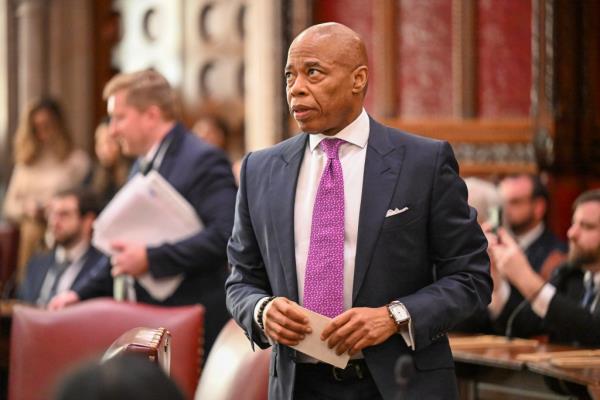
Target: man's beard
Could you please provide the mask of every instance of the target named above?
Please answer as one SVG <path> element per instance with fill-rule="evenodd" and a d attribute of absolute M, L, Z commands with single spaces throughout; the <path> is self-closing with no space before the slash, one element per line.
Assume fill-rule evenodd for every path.
<path fill-rule="evenodd" d="M 571 242 L 569 246 L 568 260 L 571 265 L 576 266 L 580 266 L 593 264 L 597 264 L 600 260 L 600 247 L 592 250 L 584 250 L 578 247 Z"/>
<path fill-rule="evenodd" d="M 69 248 L 73 247 L 80 239 L 81 237 L 81 233 L 80 231 L 76 231 L 69 234 L 64 235 L 62 238 L 59 238 L 55 237 L 55 245 L 59 245 L 65 248 Z"/>
<path fill-rule="evenodd" d="M 512 232 L 516 235 L 522 235 L 526 233 L 530 230 L 532 225 L 533 225 L 534 219 L 533 213 L 531 213 L 526 219 L 520 222 L 514 223 L 510 223 L 509 226 Z"/>

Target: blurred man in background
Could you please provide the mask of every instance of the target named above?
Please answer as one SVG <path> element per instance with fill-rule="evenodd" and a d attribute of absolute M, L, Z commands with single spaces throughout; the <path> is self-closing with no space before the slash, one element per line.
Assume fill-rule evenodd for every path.
<path fill-rule="evenodd" d="M 106 258 L 90 244 L 92 233 L 92 225 L 100 210 L 99 202 L 95 194 L 83 189 L 60 192 L 51 198 L 47 215 L 48 225 L 48 231 L 54 243 L 54 247 L 52 251 L 34 256 L 27 265 L 26 276 L 18 291 L 18 297 L 24 301 L 45 307 L 51 298 L 57 294 L 82 286 L 89 280 L 95 268 Z"/>
<path fill-rule="evenodd" d="M 176 190 L 185 198 L 203 223 L 204 228 L 195 234 L 177 242 L 153 246 L 126 240 L 116 240 L 111 243 L 114 253 L 111 258 L 111 265 L 107 265 L 97 278 L 84 287 L 57 297 L 50 303 L 50 308 L 60 308 L 84 299 L 113 294 L 113 277 L 124 275 L 136 278 L 134 285 L 127 290 L 128 296 L 140 302 L 169 306 L 200 304 L 206 307 L 205 342 L 205 355 L 222 327 L 229 318 L 225 305 L 224 283 L 227 274 L 226 259 L 226 245 L 232 229 L 236 189 L 229 162 L 223 152 L 205 143 L 189 132 L 176 119 L 177 114 L 175 97 L 170 85 L 162 75 L 153 70 L 143 70 L 137 72 L 116 75 L 105 87 L 104 96 L 108 102 L 108 112 L 111 118 L 109 129 L 111 135 L 119 141 L 125 155 L 139 157 L 133 167 L 131 175 L 155 170 Z M 137 278 L 148 272 L 155 279 L 175 277 L 183 275 L 183 279 L 173 292 L 162 298 L 156 297 L 148 287 L 142 286 Z"/>

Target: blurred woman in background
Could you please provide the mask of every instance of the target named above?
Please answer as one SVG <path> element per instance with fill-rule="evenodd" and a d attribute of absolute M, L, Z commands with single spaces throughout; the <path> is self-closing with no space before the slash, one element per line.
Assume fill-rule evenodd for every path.
<path fill-rule="evenodd" d="M 44 212 L 46 204 L 53 194 L 63 190 L 74 188 L 82 183 L 90 168 L 90 158 L 84 151 L 74 148 L 73 140 L 67 129 L 61 108 L 55 99 L 45 98 L 32 103 L 22 115 L 14 140 L 13 154 L 15 166 L 7 189 L 3 211 L 5 217 L 20 228 L 17 282 L 19 282 L 24 274 L 23 267 L 33 252 L 42 248 L 45 228 Z"/>

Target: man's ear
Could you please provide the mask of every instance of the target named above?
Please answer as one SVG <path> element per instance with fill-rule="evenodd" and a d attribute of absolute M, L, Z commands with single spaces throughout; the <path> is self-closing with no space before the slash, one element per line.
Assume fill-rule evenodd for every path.
<path fill-rule="evenodd" d="M 368 66 L 362 65 L 355 69 L 352 73 L 353 79 L 353 86 L 352 93 L 357 94 L 361 93 L 365 90 L 368 80 Z"/>
<path fill-rule="evenodd" d="M 95 214 L 91 212 L 88 212 L 81 217 L 82 225 L 83 225 L 83 229 L 90 234 L 91 234 L 93 228 L 93 224 L 96 218 Z"/>
<path fill-rule="evenodd" d="M 545 215 L 547 210 L 547 204 L 544 198 L 537 198 L 535 199 L 534 200 L 534 212 L 537 219 L 543 221 Z"/>
<path fill-rule="evenodd" d="M 158 120 L 162 119 L 162 112 L 161 110 L 158 106 L 153 104 L 153 105 L 148 106 L 148 107 L 145 111 L 146 114 L 154 121 L 158 121 Z"/>

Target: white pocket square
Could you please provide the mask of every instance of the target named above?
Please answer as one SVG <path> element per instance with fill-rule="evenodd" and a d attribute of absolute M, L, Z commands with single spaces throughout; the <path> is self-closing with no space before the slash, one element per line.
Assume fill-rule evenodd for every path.
<path fill-rule="evenodd" d="M 389 209 L 386 213 L 386 218 L 389 217 L 408 211 L 409 207 L 405 207 L 401 209 L 396 208 L 392 210 L 393 209 Z"/>

